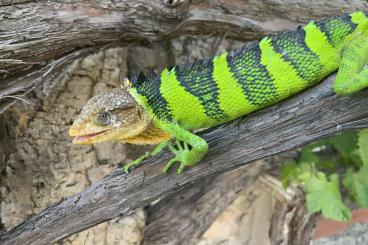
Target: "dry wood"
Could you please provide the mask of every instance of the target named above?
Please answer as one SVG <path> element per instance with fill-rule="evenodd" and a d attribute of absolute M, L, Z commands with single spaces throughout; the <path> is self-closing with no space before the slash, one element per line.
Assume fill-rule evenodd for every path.
<path fill-rule="evenodd" d="M 225 211 L 227 216 L 232 216 L 234 211 L 226 211 L 240 195 L 246 196 L 247 202 L 246 206 L 251 209 L 265 209 L 261 206 L 256 206 L 259 196 L 252 192 L 258 187 L 258 194 L 265 192 L 272 196 L 274 207 L 272 208 L 269 227 L 263 223 L 262 214 L 259 223 L 255 221 L 252 226 L 265 225 L 266 234 L 262 233 L 272 244 L 298 245 L 309 244 L 314 226 L 314 216 L 309 214 L 305 205 L 305 194 L 300 188 L 290 188 L 286 192 L 277 179 L 264 173 L 272 167 L 272 171 L 278 170 L 279 163 L 296 156 L 297 151 L 288 151 L 289 154 L 282 154 L 269 158 L 265 161 L 258 161 L 216 177 L 211 177 L 202 182 L 198 182 L 181 191 L 167 196 L 154 205 L 147 208 L 147 224 L 145 228 L 143 244 L 197 244 L 207 230 L 219 216 Z M 246 233 L 252 233 L 254 227 L 248 227 L 247 231 L 243 231 L 240 240 L 247 239 Z M 245 228 L 239 219 L 239 231 Z M 246 213 L 239 212 L 238 216 L 249 215 L 251 211 Z M 264 210 L 265 214 L 271 210 Z"/>
<path fill-rule="evenodd" d="M 269 234 L 271 245 L 306 245 L 310 244 L 313 234 L 317 214 L 310 214 L 308 211 L 306 206 L 305 193 L 300 187 L 289 187 L 286 192 L 280 181 L 269 175 L 265 174 L 259 180 L 264 189 L 268 190 L 273 196 L 275 200 L 274 208 L 270 222 Z"/>
<path fill-rule="evenodd" d="M 1 244 L 44 244 L 57 241 L 102 222 L 131 212 L 135 209 L 146 205 L 160 197 L 170 194 L 207 177 L 228 171 L 262 158 L 304 145 L 310 142 L 341 132 L 368 126 L 368 91 L 364 91 L 348 97 L 339 97 L 333 94 L 332 85 L 335 76 L 331 76 L 322 83 L 284 102 L 242 118 L 224 126 L 202 132 L 200 135 L 208 141 L 210 148 L 209 152 L 202 162 L 195 167 L 189 169 L 182 175 L 177 175 L 173 170 L 167 176 L 162 173 L 165 164 L 171 155 L 167 152 L 146 161 L 144 165 L 134 170 L 128 175 L 124 174 L 122 169 L 117 169 L 100 181 L 93 184 L 80 193 L 53 205 L 2 236 L 0 240 Z"/>
<path fill-rule="evenodd" d="M 243 189 L 250 185 L 265 171 L 271 167 L 264 161 L 258 161 L 251 165 L 245 166 L 237 170 L 219 176 L 207 178 L 205 181 L 197 183 L 179 192 L 167 196 L 151 207 L 147 209 L 147 226 L 145 227 L 144 240 L 143 244 L 151 245 L 156 244 L 196 244 L 208 227 L 212 224 L 219 214 L 225 210 L 238 196 Z"/>

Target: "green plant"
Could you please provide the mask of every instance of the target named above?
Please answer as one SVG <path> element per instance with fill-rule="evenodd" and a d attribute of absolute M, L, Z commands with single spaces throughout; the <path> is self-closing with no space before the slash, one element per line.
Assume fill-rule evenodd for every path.
<path fill-rule="evenodd" d="M 368 128 L 359 132 L 348 133 L 341 135 L 309 145 L 301 149 L 301 153 L 299 158 L 288 162 L 282 165 L 281 172 L 281 180 L 284 187 L 291 185 L 299 185 L 303 186 L 306 192 L 307 207 L 310 213 L 314 213 L 320 211 L 324 217 L 347 222 L 351 220 L 351 210 L 347 205 L 348 201 L 362 208 L 368 208 Z M 343 199 L 341 193 L 342 191 L 346 193 L 348 198 Z M 322 154 L 331 151 L 335 154 Z"/>

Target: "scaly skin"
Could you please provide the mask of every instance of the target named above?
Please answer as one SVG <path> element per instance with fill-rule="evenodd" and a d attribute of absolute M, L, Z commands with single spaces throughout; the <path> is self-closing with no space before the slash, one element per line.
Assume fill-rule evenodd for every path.
<path fill-rule="evenodd" d="M 186 166 L 192 166 L 201 160 L 208 150 L 207 142 L 190 131 L 194 129 L 212 127 L 245 115 L 251 112 L 287 98 L 321 81 L 335 70 L 339 71 L 333 88 L 338 95 L 348 95 L 368 87 L 368 13 L 358 11 L 353 13 L 309 23 L 292 31 L 264 38 L 260 42 L 207 59 L 184 65 L 178 65 L 170 70 L 166 69 L 159 74 L 151 71 L 146 79 L 143 74 L 132 80 L 127 91 L 116 89 L 91 99 L 75 122 L 70 130 L 70 136 L 76 136 L 73 142 L 81 144 L 112 140 L 136 144 L 153 144 L 164 142 L 151 153 L 147 153 L 125 167 L 126 172 L 131 166 L 137 165 L 146 158 L 156 154 L 161 151 L 163 147 L 168 146 L 175 156 L 168 163 L 163 171 L 167 172 L 174 163 L 179 162 L 178 173 L 182 173 Z"/>

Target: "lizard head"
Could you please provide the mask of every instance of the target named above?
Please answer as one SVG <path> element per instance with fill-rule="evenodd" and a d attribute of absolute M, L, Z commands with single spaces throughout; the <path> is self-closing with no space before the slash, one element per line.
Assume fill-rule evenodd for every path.
<path fill-rule="evenodd" d="M 68 132 L 70 136 L 74 137 L 73 142 L 75 144 L 90 144 L 110 140 L 114 140 L 125 141 L 125 139 L 133 138 L 145 131 L 150 123 L 148 115 L 141 106 L 138 105 L 133 97 L 125 90 L 116 88 L 106 93 L 92 97 L 84 107 Z"/>

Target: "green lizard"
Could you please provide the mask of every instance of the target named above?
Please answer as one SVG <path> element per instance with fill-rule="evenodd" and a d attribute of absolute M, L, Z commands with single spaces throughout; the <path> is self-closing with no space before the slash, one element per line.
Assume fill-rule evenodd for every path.
<path fill-rule="evenodd" d="M 130 81 L 128 90 L 114 89 L 104 94 L 95 96 L 89 101 L 71 127 L 69 133 L 74 138 L 73 142 L 77 144 L 89 144 L 109 140 L 117 140 L 124 143 L 139 144 L 159 144 L 152 153 L 147 153 L 124 167 L 126 171 L 143 160 L 160 152 L 167 145 L 175 156 L 167 163 L 164 172 L 168 171 L 173 164 L 179 163 L 178 174 L 182 173 L 185 167 L 194 165 L 202 159 L 208 150 L 208 145 L 205 140 L 191 132 L 195 129 L 212 127 L 243 116 L 251 112 L 287 98 L 317 83 L 338 69 L 334 90 L 339 95 L 348 95 L 368 87 L 368 12 L 357 11 L 352 13 L 312 22 L 295 30 L 263 38 L 259 43 L 255 42 L 242 48 L 223 53 L 217 56 L 163 70 L 160 74 L 150 71 L 147 78 L 142 74 Z"/>

